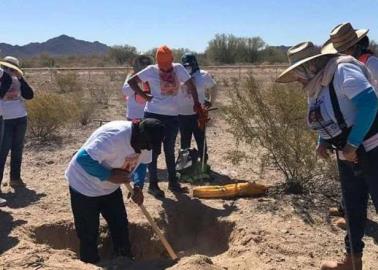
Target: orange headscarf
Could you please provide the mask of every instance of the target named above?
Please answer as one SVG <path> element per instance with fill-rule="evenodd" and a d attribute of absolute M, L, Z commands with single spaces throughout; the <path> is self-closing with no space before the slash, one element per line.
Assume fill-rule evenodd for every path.
<path fill-rule="evenodd" d="M 170 48 L 169 49 L 166 45 L 162 45 L 164 46 L 159 47 L 156 52 L 156 61 L 158 65 L 159 69 L 163 70 L 164 71 L 170 70 L 172 68 L 173 58 L 173 54 Z"/>

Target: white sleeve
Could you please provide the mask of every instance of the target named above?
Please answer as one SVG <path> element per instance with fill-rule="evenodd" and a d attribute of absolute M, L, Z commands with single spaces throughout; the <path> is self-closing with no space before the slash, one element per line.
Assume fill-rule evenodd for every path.
<path fill-rule="evenodd" d="M 136 74 L 143 82 L 147 82 L 151 79 L 153 75 L 154 69 L 153 65 L 149 65 L 151 66 L 148 66 L 144 69 L 140 71 Z"/>
<path fill-rule="evenodd" d="M 375 87 L 377 87 L 378 85 L 378 57 L 372 56 L 370 56 L 366 64 L 367 67 L 371 73 L 373 79 L 375 83 Z M 378 90 L 377 88 L 376 90 Z"/>
<path fill-rule="evenodd" d="M 179 80 L 181 83 L 185 83 L 187 81 L 191 78 L 190 74 L 189 74 L 183 65 L 179 64 L 178 63 L 175 67 L 175 69 L 176 75 Z"/>
<path fill-rule="evenodd" d="M 205 82 L 206 88 L 211 88 L 215 86 L 216 84 L 216 83 L 212 77 L 209 73 L 206 73 L 205 76 Z"/>
<path fill-rule="evenodd" d="M 364 90 L 372 87 L 368 80 L 365 76 L 360 68 L 356 65 L 348 63 L 340 64 L 337 69 L 335 76 L 336 83 L 335 87 L 337 86 L 348 99 L 351 99 L 360 93 Z"/>
<path fill-rule="evenodd" d="M 84 147 L 84 148 L 91 158 L 99 162 L 100 163 L 107 160 L 112 159 L 117 152 L 117 149 L 114 149 L 113 144 L 109 137 L 103 136 L 105 137 L 100 136 Z"/>
<path fill-rule="evenodd" d="M 135 95 L 135 93 L 130 86 L 126 83 L 125 83 L 122 88 L 122 91 L 123 95 L 129 97 L 133 95 L 134 93 Z"/>

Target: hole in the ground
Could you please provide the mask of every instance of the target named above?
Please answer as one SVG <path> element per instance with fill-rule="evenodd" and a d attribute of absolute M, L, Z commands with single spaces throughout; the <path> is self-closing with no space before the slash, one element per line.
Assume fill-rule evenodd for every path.
<path fill-rule="evenodd" d="M 161 215 L 159 226 L 164 229 L 166 235 L 174 250 L 182 256 L 189 256 L 195 254 L 200 254 L 210 256 L 214 256 L 223 253 L 229 249 L 229 239 L 234 227 L 234 223 L 225 221 L 219 221 L 220 217 L 229 215 L 233 209 L 229 208 L 225 209 L 215 209 L 202 204 L 201 201 L 184 196 L 176 200 L 164 199 L 163 204 L 164 210 Z M 55 223 L 47 224 L 32 228 L 31 235 L 35 242 L 48 245 L 54 249 L 68 249 L 78 253 L 79 251 L 79 243 L 72 221 L 63 221 Z M 130 223 L 129 228 L 130 240 L 132 247 L 132 251 L 135 256 L 137 261 L 146 261 L 167 259 L 167 253 L 148 223 L 138 224 Z M 106 260 L 112 258 L 112 244 L 106 226 L 101 226 L 100 230 L 99 251 L 101 258 Z"/>

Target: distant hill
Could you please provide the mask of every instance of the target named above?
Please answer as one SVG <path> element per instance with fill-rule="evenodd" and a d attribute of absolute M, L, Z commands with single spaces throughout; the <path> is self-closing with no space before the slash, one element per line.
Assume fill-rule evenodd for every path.
<path fill-rule="evenodd" d="M 25 58 L 31 57 L 38 56 L 42 54 L 47 54 L 53 56 L 59 56 L 82 55 L 102 55 L 107 53 L 110 47 L 104 44 L 97 41 L 91 42 L 76 39 L 72 37 L 66 35 L 63 35 L 53 38 L 41 43 L 37 42 L 21 46 L 17 45 L 13 46 L 5 43 L 0 43 L 0 53 L 3 57 L 8 55 Z"/>

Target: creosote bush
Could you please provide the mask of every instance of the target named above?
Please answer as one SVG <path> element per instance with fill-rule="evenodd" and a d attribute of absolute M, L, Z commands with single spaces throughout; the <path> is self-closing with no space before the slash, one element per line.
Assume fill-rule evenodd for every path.
<path fill-rule="evenodd" d="M 78 75 L 76 72 L 70 72 L 66 73 L 55 73 L 54 75 L 59 91 L 59 92 L 64 93 L 77 92 L 82 90 L 82 88 L 83 88 Z"/>
<path fill-rule="evenodd" d="M 70 97 L 68 96 L 50 92 L 41 92 L 27 103 L 29 136 L 42 140 L 48 140 L 55 136 L 58 129 L 63 127 L 77 117 L 77 107 Z"/>
<path fill-rule="evenodd" d="M 269 84 L 263 85 L 250 75 L 246 81 L 240 85 L 234 81 L 234 86 L 230 87 L 229 93 L 232 103 L 224 108 L 225 116 L 231 127 L 230 131 L 235 137 L 237 142 L 245 142 L 252 150 L 263 149 L 261 158 L 262 170 L 268 167 L 272 167 L 282 172 L 286 180 L 287 192 L 300 193 L 306 190 L 311 191 L 322 183 L 332 181 L 335 176 L 335 170 L 333 162 L 318 161 L 315 155 L 316 135 L 307 129 L 306 118 L 307 103 L 305 94 L 299 86 L 294 84 Z"/>

